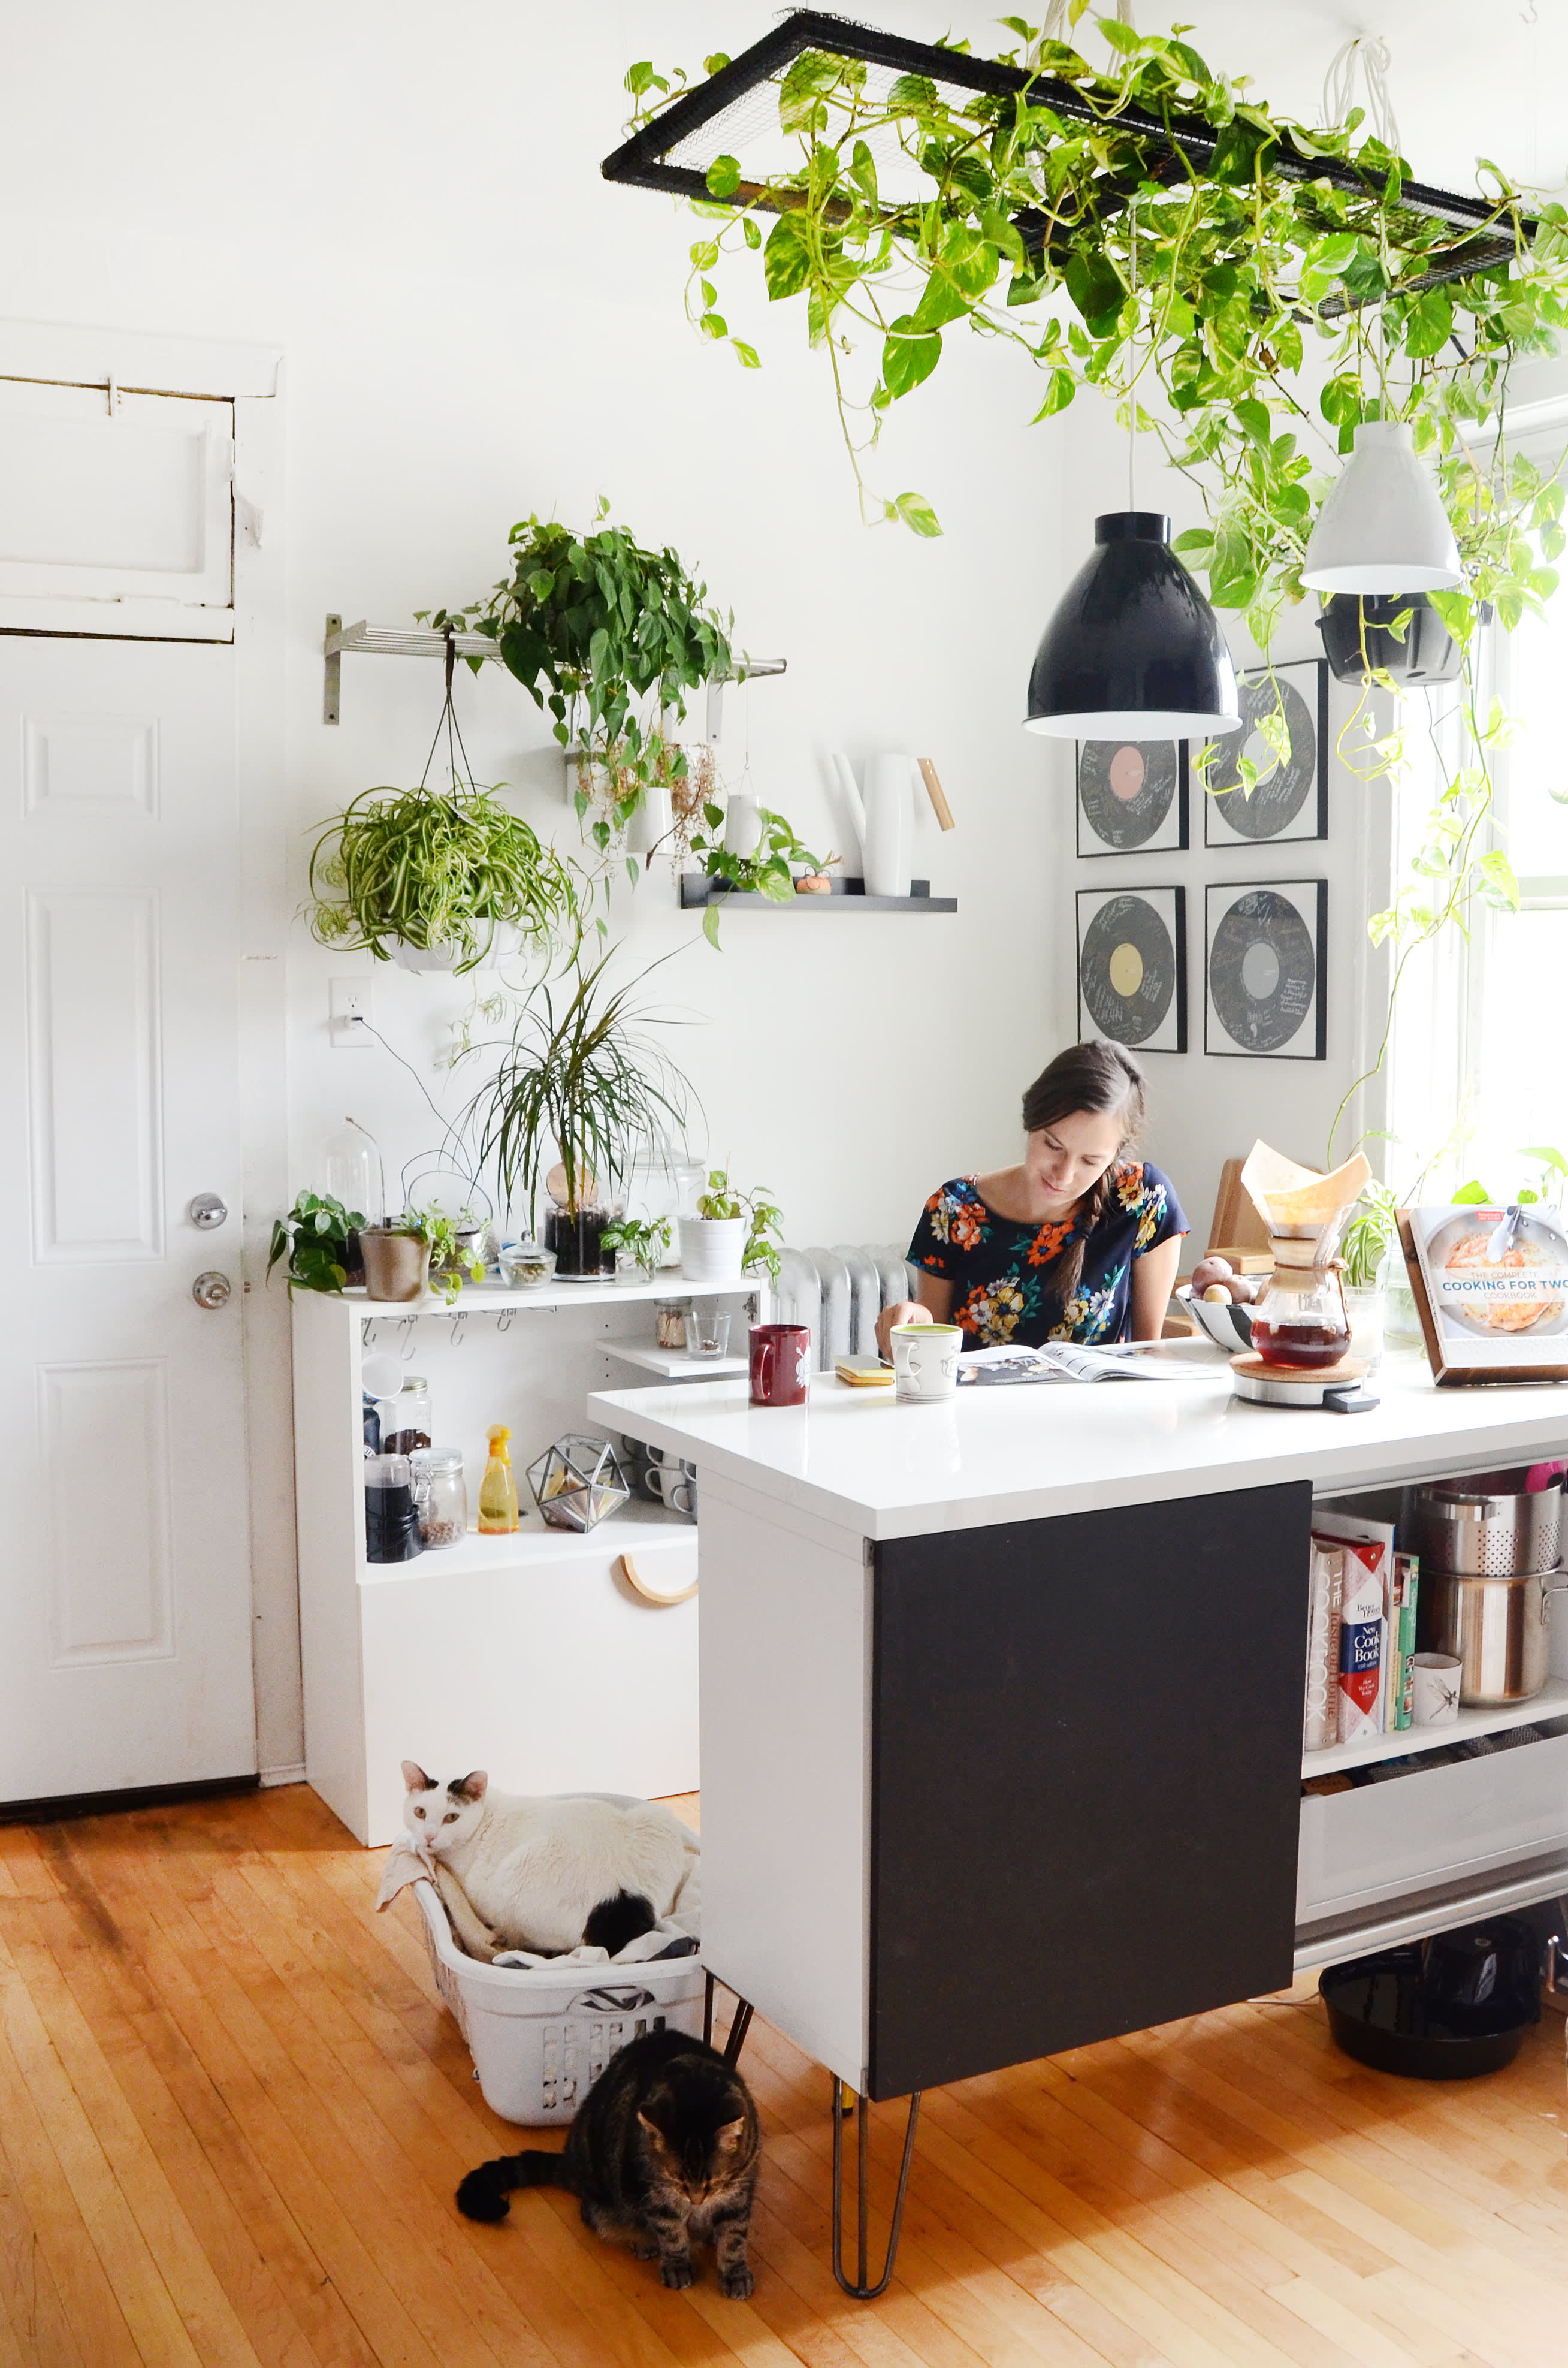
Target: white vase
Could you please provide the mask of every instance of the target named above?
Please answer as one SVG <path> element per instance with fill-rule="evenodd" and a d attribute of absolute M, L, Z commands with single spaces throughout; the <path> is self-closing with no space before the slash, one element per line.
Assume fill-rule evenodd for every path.
<path fill-rule="evenodd" d="M 726 851 L 744 859 L 755 856 L 761 843 L 763 827 L 759 807 L 754 799 L 737 792 L 728 797 L 723 832 L 723 846 Z"/>
<path fill-rule="evenodd" d="M 747 1228 L 746 1218 L 715 1220 L 683 1216 L 679 1220 L 682 1281 L 688 1282 L 739 1282 L 742 1277 L 742 1258 Z"/>
<path fill-rule="evenodd" d="M 865 792 L 862 800 L 847 757 L 835 753 L 832 759 L 837 781 L 860 840 L 865 894 L 869 896 L 909 898 L 911 886 L 915 760 L 905 754 L 889 752 L 868 758 L 865 769 Z"/>

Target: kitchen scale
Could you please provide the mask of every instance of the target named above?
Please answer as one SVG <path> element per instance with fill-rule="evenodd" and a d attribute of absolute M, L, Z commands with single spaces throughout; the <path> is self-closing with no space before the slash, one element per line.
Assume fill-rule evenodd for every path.
<path fill-rule="evenodd" d="M 1267 1363 L 1260 1355 L 1250 1353 L 1232 1357 L 1233 1394 L 1246 1401 L 1266 1405 L 1322 1409 L 1344 1413 L 1370 1410 L 1380 1403 L 1378 1397 L 1362 1387 L 1369 1367 L 1366 1360 L 1346 1356 L 1330 1366 L 1309 1370 L 1292 1369 Z"/>

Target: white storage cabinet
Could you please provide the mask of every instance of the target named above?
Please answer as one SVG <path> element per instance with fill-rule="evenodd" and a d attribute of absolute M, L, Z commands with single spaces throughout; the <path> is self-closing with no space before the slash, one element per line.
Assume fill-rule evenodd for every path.
<path fill-rule="evenodd" d="M 401 1827 L 404 1757 L 443 1781 L 482 1766 L 508 1792 L 608 1791 L 651 1798 L 698 1788 L 697 1601 L 653 1604 L 627 1582 L 621 1556 L 663 1597 L 691 1588 L 697 1579 L 697 1528 L 681 1516 L 638 1498 L 583 1537 L 546 1527 L 532 1506 L 524 1468 L 562 1433 L 596 1429 L 584 1417 L 587 1392 L 654 1365 L 683 1367 L 653 1350 L 653 1298 L 692 1292 L 672 1270 L 652 1283 L 559 1284 L 536 1293 L 467 1287 L 451 1311 L 435 1294 L 413 1306 L 368 1301 L 361 1292 L 294 1294 L 294 1403 L 306 1777 L 363 1844 L 386 1845 Z M 507 1423 L 523 1519 L 515 1536 L 480 1537 L 391 1566 L 365 1559 L 361 1361 L 369 1348 L 393 1353 L 431 1384 L 434 1444 L 462 1449 L 472 1524 L 491 1424 Z M 728 1306 L 742 1338 L 756 1294 L 732 1287 L 705 1287 L 698 1295 Z"/>

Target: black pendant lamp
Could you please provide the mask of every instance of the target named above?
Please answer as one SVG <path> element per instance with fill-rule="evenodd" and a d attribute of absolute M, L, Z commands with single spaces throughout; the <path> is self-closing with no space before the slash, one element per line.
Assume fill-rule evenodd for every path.
<path fill-rule="evenodd" d="M 1240 718 L 1233 665 L 1217 618 L 1197 584 L 1169 547 L 1170 520 L 1162 514 L 1131 510 L 1099 516 L 1095 524 L 1096 548 L 1058 604 L 1039 645 L 1030 675 L 1026 728 L 1042 734 L 1075 739 L 1203 739 L 1238 728 Z"/>

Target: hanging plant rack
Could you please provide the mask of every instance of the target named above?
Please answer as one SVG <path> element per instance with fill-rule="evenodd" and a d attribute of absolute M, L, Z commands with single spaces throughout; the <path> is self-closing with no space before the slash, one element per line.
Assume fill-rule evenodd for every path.
<path fill-rule="evenodd" d="M 754 97 L 806 52 L 879 70 L 888 78 L 923 76 L 960 105 L 968 97 L 1006 98 L 1022 96 L 1074 122 L 1089 123 L 1147 141 L 1143 174 L 1159 181 L 1188 180 L 1192 165 L 1212 166 L 1221 140 L 1214 126 L 1200 117 L 1175 113 L 1166 120 L 1131 105 L 1108 117 L 1073 85 L 1005 63 L 903 39 L 819 11 L 799 10 L 697 86 L 676 97 L 601 163 L 604 178 L 710 204 L 708 170 L 721 155 L 733 154 L 742 174 L 726 202 L 778 213 L 801 201 L 758 165 L 748 170 L 745 150 L 778 124 L 777 106 Z M 1408 181 L 1400 189 L 1400 202 L 1411 211 L 1476 233 L 1392 292 L 1406 294 L 1486 269 L 1514 256 L 1514 239 L 1494 230 L 1495 209 L 1482 199 Z M 1301 154 L 1283 131 L 1270 156 L 1270 169 L 1304 184 L 1321 180 L 1354 197 L 1381 194 L 1354 165 L 1335 157 Z M 1022 208 L 1010 217 L 1028 247 L 1039 252 L 1046 229 L 1045 216 Z M 1326 320 L 1372 301 L 1332 294 L 1314 309 Z M 1125 202 L 1108 176 L 1106 213 L 1119 212 Z"/>

